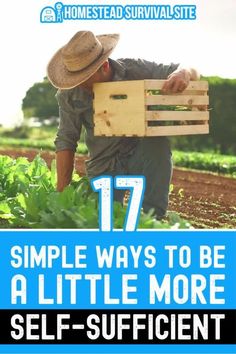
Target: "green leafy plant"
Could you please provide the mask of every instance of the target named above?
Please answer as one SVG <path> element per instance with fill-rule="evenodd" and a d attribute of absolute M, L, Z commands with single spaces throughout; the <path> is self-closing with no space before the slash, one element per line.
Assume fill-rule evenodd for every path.
<path fill-rule="evenodd" d="M 12 159 L 6 156 L 0 156 L 0 172 L 2 177 L 0 183 L 0 220 L 5 221 L 0 223 L 0 227 L 6 227 L 6 221 L 13 228 L 32 228 L 39 229 L 43 228 L 54 229 L 68 228 L 77 229 L 92 229 L 100 227 L 98 223 L 99 211 L 98 194 L 92 191 L 89 179 L 85 177 L 81 178 L 74 174 L 72 184 L 65 188 L 63 192 L 57 192 L 55 188 L 56 184 L 56 171 L 55 162 L 52 164 L 51 171 L 47 166 L 44 160 L 38 155 L 31 163 L 25 158 Z M 190 228 L 189 223 L 176 216 L 164 221 L 157 221 L 154 217 L 152 211 L 147 214 L 141 213 L 138 227 L 147 229 L 156 228 Z M 114 204 L 114 228 L 123 228 L 127 208 L 116 202 Z"/>

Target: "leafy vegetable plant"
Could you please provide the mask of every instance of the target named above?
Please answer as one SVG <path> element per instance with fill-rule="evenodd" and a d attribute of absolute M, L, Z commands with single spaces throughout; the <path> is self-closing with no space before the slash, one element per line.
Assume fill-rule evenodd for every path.
<path fill-rule="evenodd" d="M 80 178 L 77 174 L 74 174 L 71 185 L 65 188 L 63 192 L 56 192 L 56 169 L 54 161 L 50 170 L 44 161 L 39 155 L 31 162 L 24 158 L 19 158 L 15 160 L 7 156 L 0 156 L 0 221 L 5 221 L 0 223 L 1 227 L 43 229 L 41 228 L 54 229 L 95 229 L 99 227 L 98 222 L 99 211 L 98 194 L 92 191 L 88 178 L 84 177 Z M 139 221 L 139 228 L 151 229 L 156 228 L 162 228 L 166 229 L 177 228 L 191 228 L 190 224 L 182 219 L 176 214 L 171 214 L 168 221 L 157 221 L 153 216 L 152 212 L 145 214 L 142 211 Z M 114 228 L 123 228 L 127 208 L 116 202 L 114 204 Z"/>

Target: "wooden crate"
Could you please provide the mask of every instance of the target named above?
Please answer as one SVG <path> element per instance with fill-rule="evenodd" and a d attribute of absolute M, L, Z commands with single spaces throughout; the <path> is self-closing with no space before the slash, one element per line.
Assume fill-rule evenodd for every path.
<path fill-rule="evenodd" d="M 94 136 L 163 136 L 203 134 L 209 133 L 209 113 L 207 109 L 209 102 L 209 98 L 207 94 L 209 84 L 205 81 L 191 81 L 187 88 L 182 93 L 174 94 L 162 94 L 161 89 L 165 81 L 163 80 L 138 80 L 136 81 L 126 81 L 99 83 L 94 84 Z"/>

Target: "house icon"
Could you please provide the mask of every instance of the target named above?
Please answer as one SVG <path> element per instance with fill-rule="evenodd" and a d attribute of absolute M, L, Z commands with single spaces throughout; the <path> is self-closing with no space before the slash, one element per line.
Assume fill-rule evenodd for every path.
<path fill-rule="evenodd" d="M 49 6 L 47 7 L 43 8 L 40 14 L 40 22 L 45 23 L 53 23 L 57 22 L 56 17 L 56 13 L 54 8 Z"/>

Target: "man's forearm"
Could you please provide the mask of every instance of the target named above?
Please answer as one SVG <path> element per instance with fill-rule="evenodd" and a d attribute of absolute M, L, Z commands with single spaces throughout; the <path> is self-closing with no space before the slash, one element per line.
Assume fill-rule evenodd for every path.
<path fill-rule="evenodd" d="M 74 166 L 74 152 L 70 150 L 64 150 L 62 151 L 58 151 L 56 155 L 57 171 L 57 190 L 59 191 L 63 191 L 63 190 L 66 186 L 70 184 L 72 178 L 72 174 Z"/>

